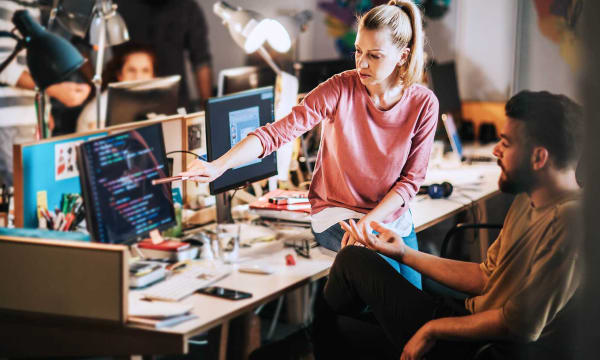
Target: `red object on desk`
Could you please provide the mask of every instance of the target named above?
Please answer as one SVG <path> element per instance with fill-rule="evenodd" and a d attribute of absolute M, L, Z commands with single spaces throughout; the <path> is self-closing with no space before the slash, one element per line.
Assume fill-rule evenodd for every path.
<path fill-rule="evenodd" d="M 291 266 L 296 265 L 296 262 L 294 256 L 292 254 L 288 254 L 285 256 L 286 264 L 286 265 Z"/>

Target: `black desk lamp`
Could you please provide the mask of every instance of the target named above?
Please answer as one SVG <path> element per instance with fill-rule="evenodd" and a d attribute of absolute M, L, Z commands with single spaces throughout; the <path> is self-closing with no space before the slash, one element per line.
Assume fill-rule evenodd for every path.
<path fill-rule="evenodd" d="M 66 40 L 45 30 L 41 25 L 34 21 L 27 10 L 20 10 L 15 12 L 12 21 L 22 37 L 17 36 L 14 32 L 0 31 L 0 37 L 10 37 L 16 40 L 17 44 L 13 52 L 0 66 L 1 73 L 23 48 L 27 48 L 27 64 L 32 78 L 36 85 L 36 96 L 38 120 L 38 130 L 42 138 L 48 137 L 45 118 L 45 89 L 51 85 L 61 82 L 83 65 L 85 60 L 72 44 Z"/>

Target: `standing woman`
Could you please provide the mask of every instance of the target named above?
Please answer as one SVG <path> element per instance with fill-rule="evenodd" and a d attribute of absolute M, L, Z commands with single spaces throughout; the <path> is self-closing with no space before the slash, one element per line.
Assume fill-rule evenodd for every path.
<path fill-rule="evenodd" d="M 424 180 L 438 117 L 438 101 L 430 89 L 416 83 L 422 78 L 424 63 L 423 45 L 424 39 L 420 10 L 410 1 L 391 1 L 386 5 L 377 6 L 360 18 L 355 46 L 356 69 L 337 74 L 310 92 L 290 114 L 276 122 L 257 129 L 221 157 L 210 163 L 196 159 L 183 175 L 202 182 L 211 182 L 229 169 L 269 154 L 322 122 L 322 138 L 309 194 L 312 212 L 312 229 L 318 243 L 327 248 L 337 251 L 342 247 L 354 244 L 354 239 L 340 227 L 339 222 L 355 218 L 359 226 L 365 226 L 374 220 L 383 222 L 403 236 L 408 246 L 417 248 L 416 236 L 408 206 Z M 420 274 L 391 259 L 385 259 L 418 288 L 421 284 Z"/>

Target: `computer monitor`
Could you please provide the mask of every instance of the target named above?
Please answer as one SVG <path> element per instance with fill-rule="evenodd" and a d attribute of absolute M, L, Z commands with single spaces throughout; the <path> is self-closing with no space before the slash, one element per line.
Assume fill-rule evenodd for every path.
<path fill-rule="evenodd" d="M 219 72 L 218 79 L 218 87 L 217 96 L 221 96 L 246 90 L 269 86 L 274 86 L 276 81 L 276 73 L 270 68 L 266 67 L 248 66 L 226 69 Z"/>
<path fill-rule="evenodd" d="M 355 69 L 355 61 L 348 59 L 333 59 L 331 60 L 323 60 L 298 62 L 294 64 L 296 76 L 299 80 L 299 93 L 305 93 L 309 92 L 332 76 L 347 70 Z"/>
<path fill-rule="evenodd" d="M 86 213 L 87 228 L 93 240 L 104 243 L 128 243 L 144 236 L 154 229 L 160 230 L 172 226 L 176 223 L 170 184 L 152 185 L 152 180 L 167 176 L 167 163 L 162 128 L 160 123 L 132 130 L 88 141 L 78 146 L 77 153 L 81 185 Z"/>
<path fill-rule="evenodd" d="M 449 113 L 460 118 L 462 111 L 461 103 L 458 86 L 456 71 L 454 62 L 449 62 L 445 63 L 434 63 L 428 70 L 430 84 L 432 84 L 433 90 L 439 102 L 439 114 Z"/>
<path fill-rule="evenodd" d="M 449 112 L 448 114 L 442 114 L 441 116 L 452 150 L 456 156 L 460 161 L 475 162 L 486 162 L 493 161 L 496 159 L 494 157 L 484 153 L 480 155 L 471 153 L 466 155 L 462 145 L 461 139 L 452 116 Z"/>
<path fill-rule="evenodd" d="M 221 97 L 210 98 L 207 103 L 206 110 L 207 157 L 209 161 L 213 161 L 224 154 L 251 132 L 258 128 L 274 121 L 274 88 L 270 86 L 237 93 Z M 210 194 L 217 194 L 232 189 L 247 185 L 253 182 L 264 179 L 277 174 L 277 167 L 276 152 L 263 158 L 227 171 L 220 177 L 209 184 Z"/>
<path fill-rule="evenodd" d="M 452 150 L 461 161 L 463 158 L 463 150 L 461 140 L 452 116 L 451 114 L 442 114 L 441 116 Z"/>
<path fill-rule="evenodd" d="M 177 109 L 180 77 L 179 75 L 157 78 L 146 80 L 140 80 L 112 83 L 108 84 L 108 93 L 106 126 L 110 126 L 144 120 L 148 119 L 148 114 L 153 114 L 172 115 L 177 113 Z"/>

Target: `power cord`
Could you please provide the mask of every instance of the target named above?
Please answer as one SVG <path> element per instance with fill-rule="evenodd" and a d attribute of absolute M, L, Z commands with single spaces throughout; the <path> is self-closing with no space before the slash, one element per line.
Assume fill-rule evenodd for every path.
<path fill-rule="evenodd" d="M 206 160 L 207 159 L 203 158 L 204 156 L 199 155 L 193 152 L 185 150 L 173 150 L 175 151 L 171 151 L 167 153 L 166 152 L 166 156 L 176 153 L 185 153 L 193 155 L 197 158 L 200 159 Z"/>

